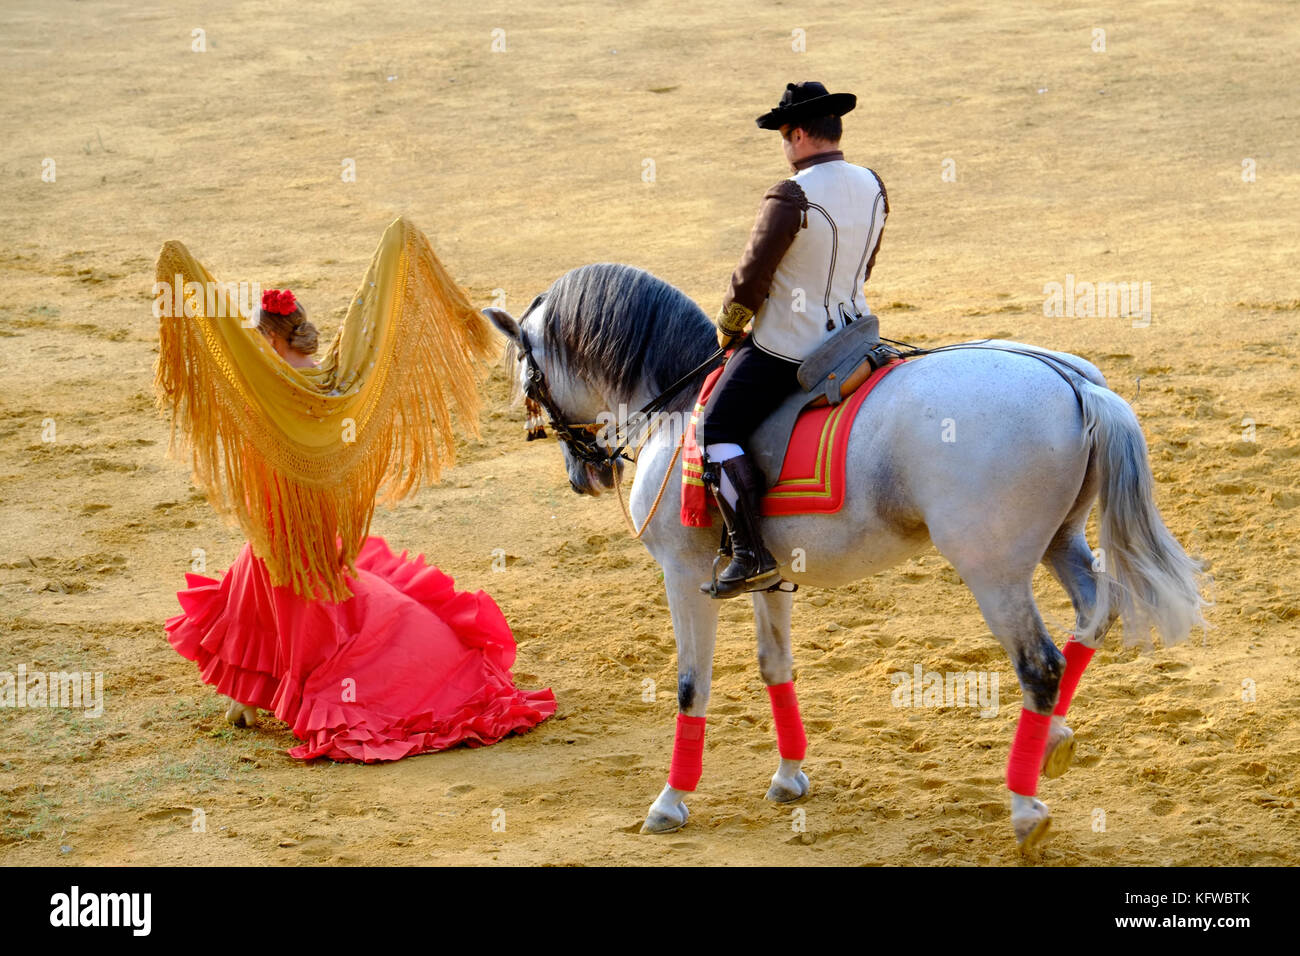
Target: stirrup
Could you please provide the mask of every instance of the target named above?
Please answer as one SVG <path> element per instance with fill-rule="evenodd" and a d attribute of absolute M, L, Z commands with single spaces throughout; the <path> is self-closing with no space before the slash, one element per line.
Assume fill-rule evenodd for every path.
<path fill-rule="evenodd" d="M 720 591 L 718 578 L 720 565 L 724 557 L 731 557 L 720 552 L 715 556 L 712 566 L 710 583 L 700 585 L 700 591 L 715 599 L 725 599 L 749 593 L 783 590 L 782 584 L 791 584 L 790 591 L 797 590 L 797 584 L 785 581 L 781 576 L 779 566 L 757 577 L 744 580 L 737 589 L 724 592 Z"/>

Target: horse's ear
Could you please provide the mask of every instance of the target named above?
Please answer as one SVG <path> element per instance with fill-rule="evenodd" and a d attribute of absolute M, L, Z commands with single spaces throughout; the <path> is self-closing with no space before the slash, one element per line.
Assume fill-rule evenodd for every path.
<path fill-rule="evenodd" d="M 493 307 L 483 308 L 483 313 L 499 331 L 513 342 L 518 343 L 521 339 L 521 330 L 515 319 L 506 311 Z"/>

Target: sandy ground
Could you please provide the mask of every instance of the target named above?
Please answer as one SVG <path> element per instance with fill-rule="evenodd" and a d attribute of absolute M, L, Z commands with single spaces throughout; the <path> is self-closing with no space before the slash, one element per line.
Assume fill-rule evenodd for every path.
<path fill-rule="evenodd" d="M 616 503 L 571 494 L 553 442 L 524 444 L 520 409 L 508 405 L 503 371 L 490 382 L 484 434 L 442 484 L 375 518 L 375 531 L 497 598 L 517 631 L 519 684 L 555 688 L 560 713 L 527 737 L 378 766 L 295 763 L 287 728 L 267 716 L 255 732 L 228 729 L 216 698 L 161 633 L 196 547 L 217 573 L 240 547 L 172 460 L 150 397 L 156 326 L 148 311 L 154 254 L 164 239 L 181 238 L 218 277 L 292 286 L 332 332 L 385 224 L 409 214 L 481 305 L 501 288 L 516 312 L 567 268 L 597 260 L 629 261 L 680 285 L 712 315 L 765 187 L 785 175 L 777 140 L 752 126 L 789 80 L 817 78 L 861 97 L 846 123 L 845 152 L 882 175 L 894 206 L 868 294 L 887 335 L 928 344 L 996 334 L 1080 353 L 1096 362 L 1143 419 L 1165 520 L 1213 572 L 1214 629 L 1179 647 L 1141 655 L 1112 638 L 1087 673 L 1072 714 L 1081 743 L 1075 768 L 1040 788 L 1056 819 L 1041 860 L 1049 864 L 1278 864 L 1300 860 L 1300 708 L 1298 702 L 1300 441 L 1295 266 L 1300 247 L 1293 3 L 1122 3 L 876 4 L 602 3 L 332 4 L 328 11 L 261 2 L 150 5 L 13 1 L 0 12 L 0 375 L 0 669 L 103 671 L 106 712 L 97 720 L 66 710 L 0 710 L 0 863 L 223 863 L 1014 864 L 1002 775 L 1019 701 L 1011 668 L 948 564 L 933 552 L 848 589 L 797 594 L 795 660 L 810 744 L 806 832 L 761 796 L 778 757 L 744 604 L 724 609 L 704 777 L 687 830 L 659 839 L 635 833 L 667 770 L 675 707 L 673 638 L 655 564 L 625 533 Z M 1004 707 L 994 720 L 964 709 L 894 709 L 891 672 L 997 669 Z M 1151 282 L 1152 319 L 1043 317 L 1043 284 L 1086 279 Z M 1040 573 L 1043 616 L 1061 637 L 1071 616 L 1062 592 Z M 505 573 L 491 571 L 495 548 L 510 555 Z"/>

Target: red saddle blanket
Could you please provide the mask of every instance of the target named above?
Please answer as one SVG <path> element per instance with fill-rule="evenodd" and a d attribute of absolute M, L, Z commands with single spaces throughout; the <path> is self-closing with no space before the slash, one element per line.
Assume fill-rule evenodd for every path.
<path fill-rule="evenodd" d="M 858 410 L 876 384 L 903 361 L 897 360 L 878 369 L 846 399 L 836 405 L 807 409 L 800 414 L 792 431 L 777 483 L 768 490 L 762 502 L 762 514 L 770 516 L 838 512 L 844 503 L 846 480 L 846 453 L 849 435 Z M 705 380 L 690 420 L 683 444 L 682 497 L 681 520 L 685 526 L 710 527 L 712 523 L 709 511 L 712 496 L 702 480 L 702 453 L 696 440 L 698 419 L 721 372 L 720 367 Z"/>

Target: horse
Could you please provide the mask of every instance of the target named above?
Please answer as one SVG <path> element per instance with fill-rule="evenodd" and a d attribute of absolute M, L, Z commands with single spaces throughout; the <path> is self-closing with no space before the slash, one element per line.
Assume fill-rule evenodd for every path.
<path fill-rule="evenodd" d="M 907 361 L 883 377 L 861 406 L 848 438 L 845 499 L 839 513 L 764 517 L 764 536 L 785 581 L 828 589 L 845 585 L 899 563 L 934 544 L 973 594 L 989 630 L 1006 652 L 1022 688 L 1023 705 L 1008 765 L 1012 831 L 1023 852 L 1033 848 L 1049 827 L 1051 810 L 1035 796 L 1039 776 L 1057 777 L 1068 768 L 1076 744 L 1064 712 L 1082 669 L 1117 619 L 1122 619 L 1127 642 L 1149 643 L 1153 627 L 1170 646 L 1204 623 L 1200 563 L 1188 556 L 1164 524 L 1155 505 L 1145 439 L 1132 407 L 1111 389 L 1096 366 L 1076 356 L 1012 342 L 985 342 L 979 347 L 951 347 Z M 533 301 L 519 320 L 500 308 L 483 311 L 507 340 L 504 362 L 518 361 L 513 393 L 543 403 L 561 440 L 570 485 L 575 493 L 597 496 L 617 489 L 625 466 L 612 450 L 593 456 L 593 423 L 609 422 L 618 409 L 659 406 L 665 416 L 688 416 L 715 344 L 715 328 L 693 300 L 665 281 L 632 266 L 599 262 L 568 271 Z M 642 833 L 674 832 L 688 821 L 687 798 L 700 774 L 677 774 L 678 758 L 701 760 L 720 602 L 703 593 L 718 549 L 718 532 L 681 524 L 680 429 L 658 428 L 641 445 L 627 507 L 650 554 L 662 569 L 677 650 L 678 731 L 668 783 L 650 805 Z M 759 673 L 771 694 L 781 758 L 765 797 L 775 802 L 796 802 L 810 791 L 798 711 L 779 713 L 775 690 L 787 685 L 793 703 L 792 598 L 788 588 L 752 593 Z M 1069 595 L 1075 614 L 1074 633 L 1061 652 L 1036 608 L 1030 580 L 1042 562 Z M 1094 552 L 1085 538 L 1085 523 L 1099 497 L 1099 549 Z M 669 397 L 663 392 L 695 369 L 688 387 Z"/>

